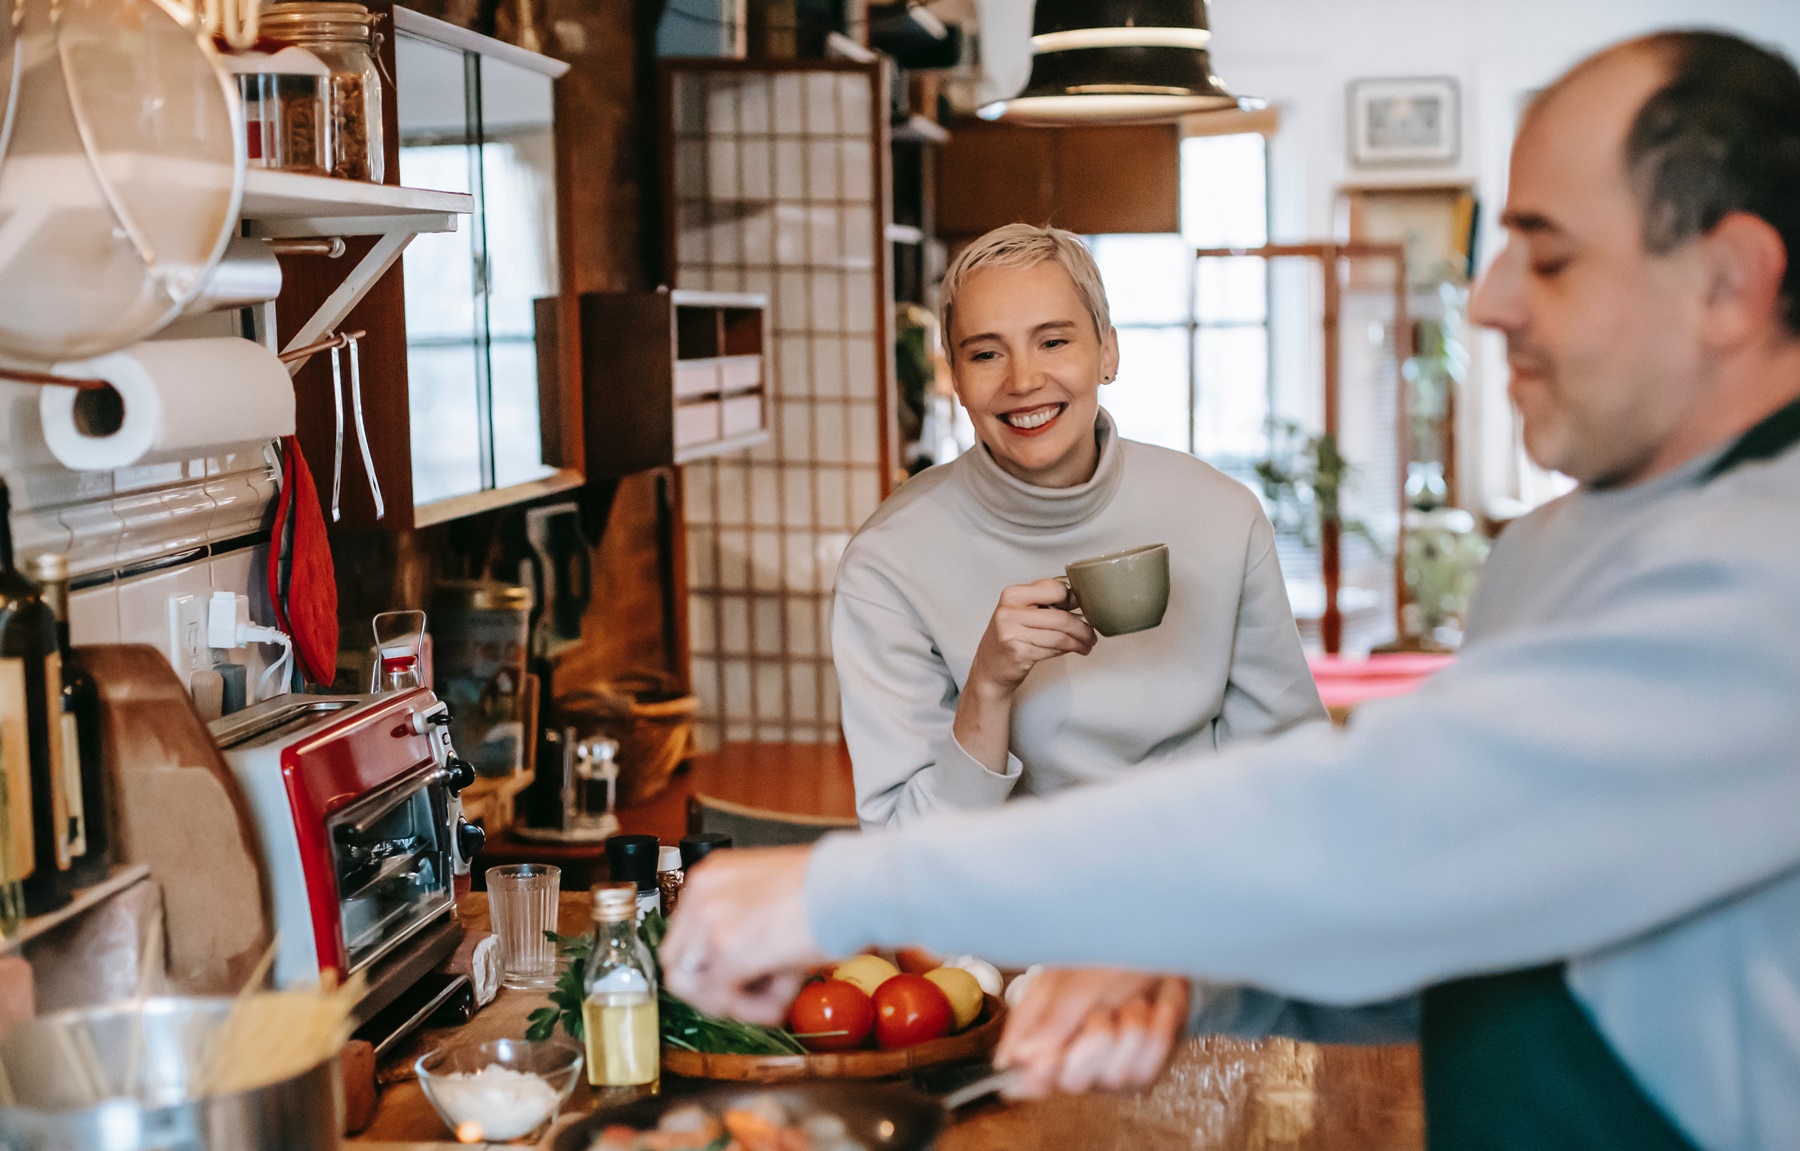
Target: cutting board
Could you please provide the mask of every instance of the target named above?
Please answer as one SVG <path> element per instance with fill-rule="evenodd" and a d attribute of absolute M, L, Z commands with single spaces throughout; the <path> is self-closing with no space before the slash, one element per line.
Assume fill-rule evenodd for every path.
<path fill-rule="evenodd" d="M 169 985 L 185 994 L 236 994 L 270 944 L 271 934 L 254 826 L 246 800 L 191 704 L 189 694 L 161 653 L 148 645 L 95 645 L 74 648 L 74 658 L 93 676 L 98 689 L 104 766 L 110 779 L 116 862 L 147 864 L 164 895 Z"/>

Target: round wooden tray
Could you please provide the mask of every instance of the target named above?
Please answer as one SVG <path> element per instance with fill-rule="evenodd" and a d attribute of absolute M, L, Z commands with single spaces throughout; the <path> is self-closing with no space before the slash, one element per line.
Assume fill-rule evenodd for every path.
<path fill-rule="evenodd" d="M 1007 1008 L 999 998 L 987 994 L 981 1015 L 965 1031 L 900 1050 L 866 1050 L 774 1056 L 698 1053 L 665 1046 L 662 1055 L 664 1072 L 688 1078 L 768 1083 L 794 1080 L 827 1078 L 876 1079 L 900 1077 L 925 1068 L 984 1057 L 998 1045 Z"/>

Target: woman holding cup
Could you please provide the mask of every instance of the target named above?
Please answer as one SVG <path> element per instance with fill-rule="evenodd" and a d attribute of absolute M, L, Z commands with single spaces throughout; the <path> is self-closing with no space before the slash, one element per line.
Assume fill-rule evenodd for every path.
<path fill-rule="evenodd" d="M 1121 439 L 1098 397 L 1118 372 L 1119 351 L 1098 269 L 1079 237 L 1016 223 L 981 236 L 954 261 L 942 284 L 941 329 L 958 395 L 981 441 L 974 449 L 909 481 L 858 531 L 839 566 L 831 636 L 860 818 L 868 827 L 897 823 L 938 810 L 995 807 L 1015 795 L 1043 794 L 1116 776 L 1174 750 L 1269 734 L 1325 715 L 1302 652 L 1266 517 L 1250 490 L 1187 454 Z M 1084 613 L 1059 572 L 1093 599 Z M 1120 634 L 1099 637 L 1090 621 Z"/>

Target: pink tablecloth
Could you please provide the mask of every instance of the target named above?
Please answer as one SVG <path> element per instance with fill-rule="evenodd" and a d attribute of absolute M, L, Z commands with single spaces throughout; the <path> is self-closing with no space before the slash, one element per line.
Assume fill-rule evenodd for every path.
<path fill-rule="evenodd" d="M 1340 719 L 1355 707 L 1370 700 L 1405 694 L 1415 689 L 1428 677 L 1449 664 L 1454 657 L 1450 655 L 1418 654 L 1391 654 L 1356 658 L 1337 657 L 1320 655 L 1309 657 L 1309 663 L 1323 701 L 1333 716 Z"/>

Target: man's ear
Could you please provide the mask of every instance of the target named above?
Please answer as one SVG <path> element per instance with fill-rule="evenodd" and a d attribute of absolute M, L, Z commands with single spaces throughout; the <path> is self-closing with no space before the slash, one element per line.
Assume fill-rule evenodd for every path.
<path fill-rule="evenodd" d="M 1780 233 L 1766 220 L 1746 212 L 1729 213 L 1700 240 L 1707 280 L 1703 339 L 1721 349 L 1760 339 L 1768 332 L 1784 325 L 1781 292 L 1789 257 Z"/>

